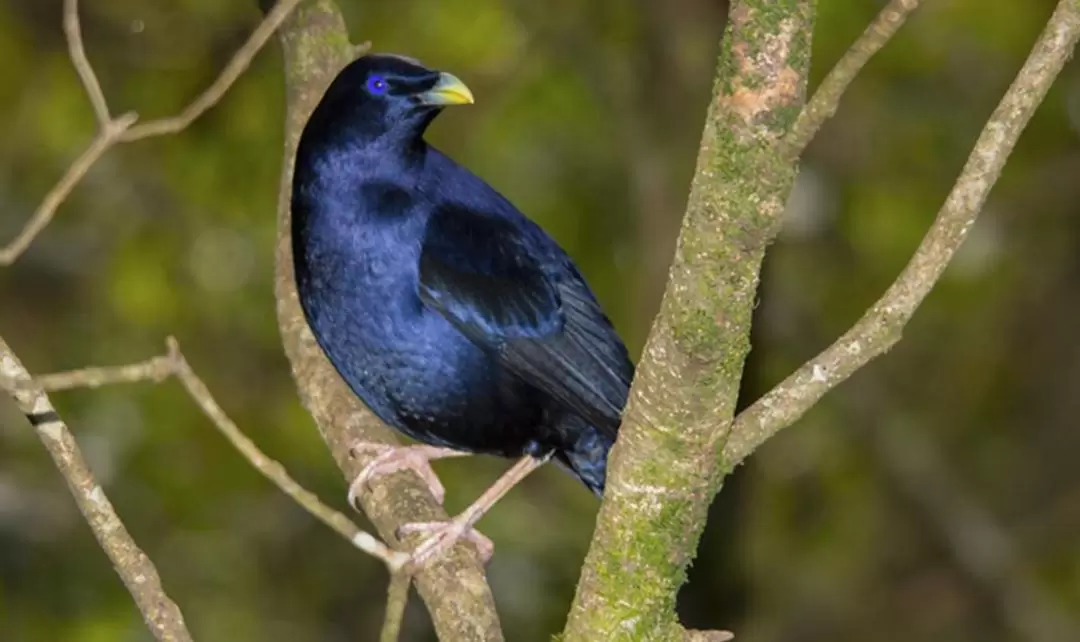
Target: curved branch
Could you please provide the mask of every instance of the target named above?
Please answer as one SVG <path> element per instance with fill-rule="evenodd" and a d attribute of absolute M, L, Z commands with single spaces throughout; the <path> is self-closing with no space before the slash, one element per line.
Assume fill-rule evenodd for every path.
<path fill-rule="evenodd" d="M 802 153 L 824 122 L 833 116 L 846 89 L 872 57 L 892 38 L 914 10 L 918 8 L 922 0 L 891 0 L 827 75 L 799 115 L 785 141 L 791 153 L 796 156 Z"/>
<path fill-rule="evenodd" d="M 172 117 L 146 122 L 132 128 L 121 136 L 122 142 L 130 142 L 144 138 L 180 132 L 216 104 L 248 67 L 255 56 L 295 8 L 301 0 L 279 0 L 273 8 L 260 23 L 211 85 L 178 114 Z"/>
<path fill-rule="evenodd" d="M 69 429 L 56 411 L 46 393 L 34 383 L 29 373 L 4 341 L 0 337 L 0 386 L 14 398 L 21 411 L 25 414 L 66 481 L 84 518 L 135 602 L 152 634 L 161 642 L 192 642 L 179 608 L 165 592 L 156 568 L 150 559 L 137 545 L 123 524 L 101 486 L 97 483 Z"/>
<path fill-rule="evenodd" d="M 244 434 L 217 402 L 203 381 L 194 371 L 180 350 L 178 342 L 170 336 L 167 341 L 168 353 L 139 362 L 119 366 L 89 367 L 68 371 L 39 375 L 31 382 L 25 382 L 49 392 L 83 388 L 92 389 L 108 385 L 148 382 L 158 383 L 175 376 L 192 399 L 223 435 L 255 469 L 317 519 L 335 531 L 360 550 L 382 561 L 392 573 L 400 571 L 408 560 L 408 555 L 391 550 L 387 546 L 359 528 L 343 514 L 326 505 L 313 493 L 304 488 L 292 478 L 280 463 L 264 454 L 253 441 Z M 0 375 L 0 387 L 21 385 Z"/>
<path fill-rule="evenodd" d="M 722 457 L 725 466 L 734 467 L 771 436 L 797 420 L 830 390 L 899 341 L 904 327 L 937 282 L 974 223 L 1020 135 L 1073 51 L 1080 36 L 1080 0 L 1060 0 L 1048 23 L 1016 78 L 986 124 L 956 183 L 912 259 L 898 278 L 853 327 L 823 352 L 806 363 L 737 417 Z"/>
<path fill-rule="evenodd" d="M 342 17 L 333 0 L 306 0 L 279 31 L 284 46 L 286 95 L 285 157 L 279 198 L 275 285 L 279 326 L 301 399 L 314 418 L 343 475 L 351 481 L 367 462 L 351 458 L 350 445 L 357 440 L 390 444 L 397 443 L 395 435 L 368 411 L 342 381 L 315 342 L 304 318 L 296 292 L 291 251 L 290 212 L 293 155 L 307 117 L 327 85 L 342 66 L 352 60 L 357 50 L 349 42 Z M 483 566 L 471 547 L 459 544 L 446 556 L 416 576 L 417 588 L 431 615 L 440 639 L 460 641 L 499 641 L 503 639 L 490 588 L 486 583 Z M 395 530 L 404 523 L 439 521 L 448 517 L 423 484 L 413 475 L 398 474 L 374 480 L 372 491 L 360 497 L 365 512 L 386 541 L 401 544 Z"/>
<path fill-rule="evenodd" d="M 130 112 L 114 119 L 109 116 L 109 108 L 95 73 L 87 58 L 82 39 L 77 0 L 65 0 L 63 24 L 69 47 L 70 57 L 91 102 L 99 124 L 99 133 L 87 150 L 74 161 L 60 181 L 52 189 L 15 239 L 0 248 L 0 267 L 14 263 L 52 221 L 58 208 L 101 156 L 115 145 L 155 136 L 180 132 L 219 101 L 300 0 L 279 0 L 211 86 L 177 116 L 153 121 L 134 126 L 138 114 Z"/>
<path fill-rule="evenodd" d="M 137 116 L 133 113 L 128 113 L 103 124 L 100 132 L 90 145 L 70 166 L 62 178 L 48 193 L 22 230 L 12 241 L 0 249 L 0 266 L 10 265 L 21 256 L 34 240 L 52 221 L 59 207 L 67 198 L 75 187 L 102 155 L 118 141 L 120 137 L 135 121 Z"/>
<path fill-rule="evenodd" d="M 63 27 L 69 47 L 69 54 L 92 105 L 99 125 L 103 130 L 112 120 L 104 94 L 92 66 L 88 61 L 82 39 L 81 28 L 78 11 L 78 0 L 65 0 L 63 10 Z"/>

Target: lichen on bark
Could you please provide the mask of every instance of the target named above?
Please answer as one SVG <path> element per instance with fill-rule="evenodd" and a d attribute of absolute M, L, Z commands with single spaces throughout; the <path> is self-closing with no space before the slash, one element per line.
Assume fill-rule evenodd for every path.
<path fill-rule="evenodd" d="M 618 441 L 609 459 L 609 479 L 596 530 L 563 639 L 569 642 L 592 640 L 683 640 L 685 635 L 674 614 L 675 600 L 703 529 L 708 505 L 719 487 L 723 469 L 718 459 L 734 410 L 743 366 L 750 348 L 749 333 L 763 253 L 776 234 L 797 166 L 780 148 L 804 101 L 815 0 L 749 0 L 733 3 L 724 39 L 688 202 L 664 298 L 641 359 Z"/>

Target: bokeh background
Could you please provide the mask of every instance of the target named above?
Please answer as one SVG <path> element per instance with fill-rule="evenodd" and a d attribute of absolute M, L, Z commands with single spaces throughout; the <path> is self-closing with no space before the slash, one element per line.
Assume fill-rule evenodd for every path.
<path fill-rule="evenodd" d="M 1023 137 L 971 238 L 892 352 L 860 373 L 739 469 L 719 497 L 679 609 L 688 625 L 731 628 L 749 642 L 874 640 L 1067 641 L 1080 639 L 1080 107 L 1080 67 L 1069 65 Z M 342 0 L 355 40 L 416 57 L 466 79 L 478 103 L 440 116 L 429 138 L 491 182 L 560 240 L 580 264 L 636 356 L 657 306 L 692 168 L 726 8 L 721 0 Z M 278 338 L 270 290 L 283 109 L 281 57 L 275 41 L 220 104 L 183 134 L 116 148 L 100 161 L 35 245 L 15 266 L 0 271 L 0 332 L 35 372 L 136 361 L 160 352 L 171 333 L 240 427 L 308 487 L 344 510 L 345 486 L 296 396 Z M 1051 13 L 1053 1 L 928 0 L 887 49 L 872 61 L 806 154 L 782 236 L 769 253 L 743 398 L 744 406 L 847 328 L 900 271 L 938 209 L 979 131 Z M 224 441 L 174 382 L 65 393 L 54 396 L 133 535 L 154 559 L 199 641 L 374 640 L 381 619 L 387 574 L 272 488 Z M 22 642 L 150 640 L 138 616 L 30 428 L 7 400 L 0 399 L 0 639 Z M 10 239 L 94 132 L 93 115 L 69 61 L 60 27 L 60 0 L 2 0 L 0 18 L 0 239 Z M 98 0 L 81 4 L 87 48 L 115 113 L 134 108 L 145 118 L 173 114 L 210 81 L 260 18 L 254 0 Z M 527 481 L 481 523 L 498 547 L 489 572 L 509 641 L 544 641 L 562 627 L 598 505 L 574 480 L 551 468 Z M 820 0 L 811 83 L 816 84 L 885 1 Z M 463 508 L 507 463 L 476 459 L 439 463 L 451 509 Z M 412 603 L 403 639 L 434 640 L 423 607 Z"/>

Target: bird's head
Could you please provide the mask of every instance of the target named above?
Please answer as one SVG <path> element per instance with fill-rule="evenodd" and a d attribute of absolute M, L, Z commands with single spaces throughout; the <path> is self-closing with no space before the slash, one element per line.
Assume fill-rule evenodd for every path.
<path fill-rule="evenodd" d="M 363 139 L 372 140 L 387 137 L 400 140 L 422 135 L 427 126 L 443 107 L 473 103 L 473 97 L 467 85 L 451 74 L 430 69 L 413 59 L 390 54 L 370 54 L 353 61 L 340 72 L 325 93 L 312 118 L 333 129 L 344 129 Z"/>

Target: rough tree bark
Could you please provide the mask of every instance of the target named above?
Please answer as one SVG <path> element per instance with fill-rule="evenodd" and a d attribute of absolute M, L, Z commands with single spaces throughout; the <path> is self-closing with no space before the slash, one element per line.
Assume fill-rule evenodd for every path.
<path fill-rule="evenodd" d="M 826 86 L 823 104 L 803 115 L 804 131 L 777 140 L 792 123 L 790 110 L 800 99 L 809 40 L 791 37 L 793 27 L 809 29 L 814 0 L 781 2 L 747 1 L 734 5 L 691 196 L 663 308 L 650 337 L 620 439 L 612 456 L 608 495 L 567 629 L 565 640 L 622 639 L 674 640 L 702 638 L 680 630 L 673 615 L 674 599 L 698 540 L 705 510 L 723 475 L 779 430 L 793 423 L 828 391 L 897 342 L 905 325 L 941 276 L 974 223 L 1020 135 L 1080 39 L 1080 0 L 1061 0 L 1022 69 L 985 126 L 961 174 L 913 258 L 894 283 L 849 331 L 732 421 L 731 412 L 746 346 L 755 281 L 763 247 L 772 237 L 779 198 L 790 184 L 793 154 L 831 111 L 841 88 Z M 893 0 L 872 28 L 889 35 L 919 3 L 915 0 Z M 846 67 L 839 67 L 842 76 L 857 69 L 884 42 L 869 29 Z M 703 461 L 703 455 L 720 444 L 715 461 Z"/>
<path fill-rule="evenodd" d="M 350 44 L 341 14 L 332 0 L 305 0 L 278 32 L 284 49 L 287 110 L 285 133 L 285 154 L 278 213 L 279 229 L 276 256 L 275 290 L 280 331 L 302 401 L 314 418 L 344 477 L 351 481 L 360 471 L 365 461 L 350 457 L 350 444 L 357 440 L 394 444 L 397 438 L 363 406 L 337 374 L 318 347 L 302 315 L 295 288 L 290 239 L 290 201 L 293 160 L 298 139 L 308 115 L 335 74 L 354 57 L 358 49 Z M 467 544 L 459 544 L 451 553 L 419 574 L 416 581 L 419 592 L 427 606 L 440 639 L 470 641 L 499 641 L 503 639 L 491 592 L 486 582 L 483 567 L 473 549 Z M 406 522 L 428 522 L 448 519 L 446 514 L 415 475 L 396 475 L 375 480 L 371 492 L 361 495 L 364 510 L 386 542 L 398 543 L 395 530 Z"/>
<path fill-rule="evenodd" d="M 814 0 L 748 0 L 732 4 L 685 217 L 662 306 L 644 350 L 619 438 L 609 460 L 609 478 L 594 537 L 565 632 L 565 640 L 683 640 L 685 635 L 675 616 L 675 599 L 704 527 L 708 505 L 718 489 L 722 470 L 718 459 L 732 418 L 745 358 L 761 263 L 768 243 L 774 238 L 795 174 L 796 163 L 778 152 L 803 103 L 814 11 Z"/>
<path fill-rule="evenodd" d="M 815 0 L 736 0 L 732 4 L 686 212 L 662 305 L 641 360 L 619 439 L 610 458 L 607 492 L 565 632 L 563 642 L 603 640 L 720 640 L 726 634 L 684 631 L 674 615 L 675 599 L 704 527 L 707 508 L 727 472 L 775 432 L 794 421 L 823 394 L 894 343 L 903 327 L 962 242 L 1023 128 L 1080 37 L 1080 0 L 1062 0 L 1028 61 L 984 131 L 960 179 L 911 263 L 893 286 L 845 336 L 774 389 L 733 422 L 734 406 L 749 345 L 750 325 L 765 248 L 774 239 L 795 173 L 797 152 L 834 106 L 842 85 L 803 115 L 803 126 L 792 131 L 804 100 Z M 318 351 L 299 311 L 293 287 L 288 238 L 288 191 L 293 148 L 309 108 L 352 51 L 332 0 L 310 0 L 282 33 L 286 51 L 289 104 L 277 282 L 282 330 L 301 392 L 347 477 L 360 467 L 348 457 L 348 442 L 355 437 L 390 442 L 390 434 L 356 402 Z M 489 592 L 475 558 L 459 551 L 446 564 L 421 578 L 421 589 L 443 640 L 501 639 Z M 393 528 L 407 519 L 427 519 L 437 509 L 426 492 L 399 475 L 380 485 L 364 504 L 383 536 L 393 541 Z M 857 70 L 918 4 L 918 0 L 893 0 L 866 35 L 844 72 Z"/>

